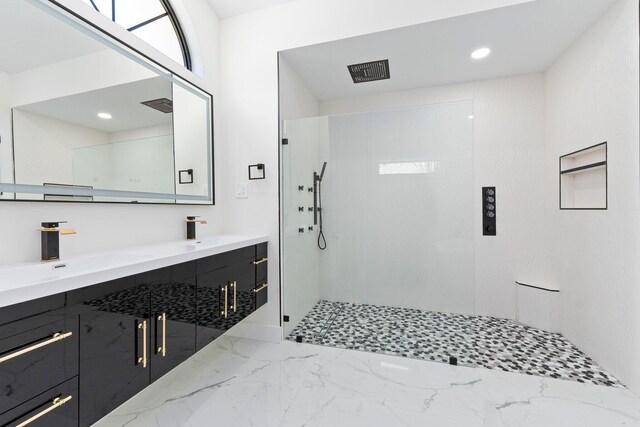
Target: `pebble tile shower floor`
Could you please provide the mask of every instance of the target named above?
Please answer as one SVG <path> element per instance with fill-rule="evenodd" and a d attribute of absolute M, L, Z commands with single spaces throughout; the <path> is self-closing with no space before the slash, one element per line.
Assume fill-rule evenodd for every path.
<path fill-rule="evenodd" d="M 361 304 L 320 301 L 295 328 L 286 339 L 294 341 L 299 335 L 307 343 L 448 363 L 450 356 L 456 357 L 459 365 L 483 367 L 493 369 L 615 387 L 624 387 L 619 381 L 602 369 L 596 363 L 560 334 L 552 333 L 526 326 L 511 320 L 482 316 L 474 316 Z"/>

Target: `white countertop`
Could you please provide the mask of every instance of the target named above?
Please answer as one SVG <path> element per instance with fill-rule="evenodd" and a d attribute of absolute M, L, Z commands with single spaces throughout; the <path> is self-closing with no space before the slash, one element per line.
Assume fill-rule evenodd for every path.
<path fill-rule="evenodd" d="M 221 235 L 190 241 L 182 241 L 156 245 L 136 247 L 94 253 L 86 255 L 67 257 L 59 261 L 42 263 L 29 263 L 0 267 L 0 307 L 6 306 L 128 276 L 221 253 L 268 241 L 267 235 Z"/>

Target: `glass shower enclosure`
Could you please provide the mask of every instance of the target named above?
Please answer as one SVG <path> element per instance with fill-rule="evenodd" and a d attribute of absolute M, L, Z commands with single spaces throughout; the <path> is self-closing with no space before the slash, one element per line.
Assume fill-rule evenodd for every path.
<path fill-rule="evenodd" d="M 473 215 L 473 106 L 471 100 L 401 109 L 285 120 L 282 124 L 282 135 L 288 142 L 282 149 L 283 280 L 283 312 L 290 320 L 284 324 L 287 339 L 354 349 L 385 352 L 398 345 L 398 354 L 410 357 L 421 353 L 417 350 L 435 338 L 442 316 L 461 316 L 460 329 L 454 338 L 448 337 L 432 360 L 449 361 L 449 356 L 458 357 L 472 346 L 473 322 L 464 323 L 465 315 L 475 314 Z M 317 180 L 326 162 L 323 180 Z"/>

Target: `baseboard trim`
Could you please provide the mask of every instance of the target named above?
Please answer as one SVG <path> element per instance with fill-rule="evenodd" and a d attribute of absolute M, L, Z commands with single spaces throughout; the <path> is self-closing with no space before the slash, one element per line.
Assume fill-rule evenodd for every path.
<path fill-rule="evenodd" d="M 278 326 L 263 324 L 245 322 L 241 322 L 225 333 L 225 335 L 251 339 L 275 343 L 280 343 L 283 339 L 283 329 Z"/>

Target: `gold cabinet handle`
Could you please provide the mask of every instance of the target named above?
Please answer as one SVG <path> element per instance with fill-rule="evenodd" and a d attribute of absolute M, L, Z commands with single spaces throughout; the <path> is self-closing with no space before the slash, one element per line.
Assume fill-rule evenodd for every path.
<path fill-rule="evenodd" d="M 25 348 L 16 351 L 4 356 L 0 356 L 0 363 L 5 362 L 14 358 L 28 353 L 38 349 L 54 343 L 65 339 L 72 336 L 73 332 L 68 332 L 64 333 L 60 332 L 56 332 L 49 338 L 43 341 Z"/>
<path fill-rule="evenodd" d="M 64 398 L 57 397 L 52 400 L 50 406 L 19 424 L 16 425 L 16 427 L 24 427 L 40 418 L 50 412 L 63 405 L 72 399 L 72 396 L 68 396 Z"/>
<path fill-rule="evenodd" d="M 222 292 L 224 292 L 224 308 L 221 313 L 226 319 L 228 316 L 228 285 L 226 285 L 222 288 Z"/>
<path fill-rule="evenodd" d="M 166 357 L 166 313 L 162 313 L 162 315 L 160 315 L 156 318 L 162 322 L 162 337 L 161 346 L 159 347 L 157 353 L 161 353 L 162 357 Z"/>
<path fill-rule="evenodd" d="M 266 288 L 267 288 L 268 284 L 266 283 L 262 284 L 259 288 L 256 288 L 252 291 L 255 293 L 257 293 L 261 291 Z"/>
<path fill-rule="evenodd" d="M 256 265 L 261 264 L 268 261 L 268 258 L 266 257 L 263 258 L 257 261 L 253 261 L 253 264 Z"/>
<path fill-rule="evenodd" d="M 138 363 L 142 363 L 142 367 L 145 368 L 147 367 L 147 324 L 146 320 L 142 320 L 144 321 L 138 325 L 138 329 L 142 329 L 143 335 L 143 356 L 138 359 Z"/>
<path fill-rule="evenodd" d="M 233 297 L 233 311 L 236 312 L 237 310 L 237 283 L 235 280 L 233 283 L 234 294 Z"/>

